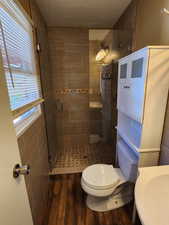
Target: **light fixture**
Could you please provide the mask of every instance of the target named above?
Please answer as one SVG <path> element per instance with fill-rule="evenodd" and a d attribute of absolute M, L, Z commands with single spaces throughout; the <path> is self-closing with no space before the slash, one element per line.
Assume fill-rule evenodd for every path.
<path fill-rule="evenodd" d="M 165 8 L 164 7 L 161 11 L 161 12 L 169 15 L 169 10 Z"/>
<path fill-rule="evenodd" d="M 108 49 L 102 49 L 97 53 L 96 58 L 96 62 L 102 62 L 107 55 L 108 55 L 109 51 Z"/>
<path fill-rule="evenodd" d="M 119 52 L 115 50 L 109 50 L 107 47 L 106 49 L 102 49 L 97 53 L 96 58 L 96 62 L 100 63 L 104 65 L 108 65 L 112 63 L 113 60 L 117 60 L 119 57 Z"/>

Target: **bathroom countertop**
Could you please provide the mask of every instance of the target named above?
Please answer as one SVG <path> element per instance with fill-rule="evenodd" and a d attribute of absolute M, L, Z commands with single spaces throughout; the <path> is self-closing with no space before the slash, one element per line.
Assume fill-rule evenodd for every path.
<path fill-rule="evenodd" d="M 139 171 L 139 176 L 136 182 L 135 191 L 135 201 L 137 210 L 141 221 L 143 225 L 168 225 L 169 223 L 169 189 L 169 166 L 153 166 L 155 167 L 150 167 L 140 168 Z"/>

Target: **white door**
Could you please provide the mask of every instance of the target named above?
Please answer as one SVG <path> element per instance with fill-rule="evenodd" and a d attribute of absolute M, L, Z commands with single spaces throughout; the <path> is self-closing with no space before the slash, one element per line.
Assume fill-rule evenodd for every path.
<path fill-rule="evenodd" d="M 25 183 L 24 177 L 25 176 L 21 175 L 17 178 L 13 178 L 13 169 L 15 165 L 19 163 L 21 165 L 20 155 L 12 119 L 9 102 L 8 95 L 2 63 L 2 57 L 0 52 L 0 224 L 5 225 L 33 225 L 32 217 Z"/>

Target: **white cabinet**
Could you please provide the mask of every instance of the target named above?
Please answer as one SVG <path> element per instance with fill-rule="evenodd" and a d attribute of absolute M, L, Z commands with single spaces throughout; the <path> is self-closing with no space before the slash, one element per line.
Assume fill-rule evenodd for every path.
<path fill-rule="evenodd" d="M 117 104 L 118 110 L 124 113 L 135 120 L 139 122 L 142 122 L 143 117 L 144 99 L 145 86 L 145 82 L 147 75 L 147 69 L 148 53 L 148 49 L 143 49 L 142 51 L 136 52 L 124 58 L 119 61 L 118 94 L 118 99 Z"/>
<path fill-rule="evenodd" d="M 118 99 L 117 103 L 118 113 L 118 124 L 117 126 L 118 136 L 124 140 L 130 147 L 132 149 L 140 154 L 140 166 L 149 166 L 157 164 L 159 155 L 162 135 L 164 121 L 167 102 L 169 85 L 169 46 L 149 46 L 133 53 L 119 60 L 118 89 Z"/>

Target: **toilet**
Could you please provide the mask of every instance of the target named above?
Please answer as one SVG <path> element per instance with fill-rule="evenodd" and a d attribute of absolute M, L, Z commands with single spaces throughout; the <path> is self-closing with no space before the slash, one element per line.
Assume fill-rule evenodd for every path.
<path fill-rule="evenodd" d="M 81 185 L 83 190 L 88 194 L 86 202 L 87 205 L 91 210 L 99 212 L 103 212 L 118 208 L 123 206 L 131 201 L 133 197 L 134 182 L 135 182 L 137 175 L 138 163 L 139 157 L 123 140 L 119 140 L 117 144 L 117 149 L 118 163 L 120 168 L 114 168 L 113 165 L 102 164 L 98 164 L 92 165 L 88 167 L 83 171 L 81 179 Z"/>

